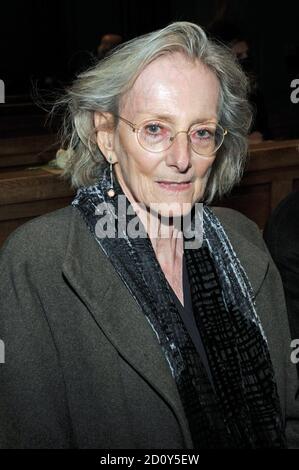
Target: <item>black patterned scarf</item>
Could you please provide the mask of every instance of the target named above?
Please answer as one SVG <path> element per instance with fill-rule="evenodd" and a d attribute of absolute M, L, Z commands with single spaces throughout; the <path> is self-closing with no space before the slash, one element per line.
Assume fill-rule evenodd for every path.
<path fill-rule="evenodd" d="M 91 232 L 142 310 L 157 337 L 176 383 L 189 425 L 195 449 L 222 448 L 285 448 L 285 441 L 280 406 L 274 374 L 266 339 L 253 302 L 253 293 L 248 279 L 219 221 L 206 205 L 203 212 L 203 245 L 196 249 L 184 249 L 195 320 L 203 342 L 212 378 L 212 383 L 202 361 L 182 320 L 173 297 L 173 292 L 158 262 L 149 237 L 130 237 L 125 229 L 136 214 L 126 215 L 126 225 L 120 220 L 124 215 L 117 212 L 117 196 L 124 194 L 119 184 L 115 180 L 115 198 L 106 197 L 110 182 L 107 166 L 96 185 L 79 190 L 73 204 L 81 213 Z M 97 236 L 97 224 L 103 215 L 102 207 L 106 207 L 106 216 L 115 222 L 116 233 L 106 238 Z M 124 213 L 128 213 L 129 201 L 125 197 L 126 207 Z M 121 226 L 121 232 L 116 230 Z"/>

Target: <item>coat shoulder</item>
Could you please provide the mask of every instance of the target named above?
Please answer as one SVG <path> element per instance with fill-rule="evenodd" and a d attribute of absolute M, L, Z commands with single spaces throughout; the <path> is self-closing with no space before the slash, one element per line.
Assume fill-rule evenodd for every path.
<path fill-rule="evenodd" d="M 211 209 L 220 221 L 223 226 L 229 237 L 233 238 L 237 237 L 255 246 L 265 252 L 265 246 L 262 235 L 262 230 L 258 227 L 256 223 L 247 217 L 243 214 L 233 209 L 220 207 L 212 207 Z"/>
<path fill-rule="evenodd" d="M 71 205 L 63 208 L 30 220 L 13 231 L 5 241 L 0 251 L 0 255 L 7 255 L 12 259 L 16 257 L 20 261 L 26 257 L 27 261 L 30 257 L 37 258 L 42 258 L 46 256 L 52 256 L 54 252 L 63 254 L 67 245 L 69 229 L 74 209 Z"/>

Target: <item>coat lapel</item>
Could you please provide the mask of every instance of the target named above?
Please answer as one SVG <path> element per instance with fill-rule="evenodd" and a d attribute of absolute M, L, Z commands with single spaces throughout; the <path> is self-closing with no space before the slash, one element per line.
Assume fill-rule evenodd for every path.
<path fill-rule="evenodd" d="M 259 247 L 249 241 L 250 237 L 250 232 L 248 235 L 247 231 L 252 232 L 254 228 L 254 240 L 263 244 L 262 237 L 257 237 L 257 234 L 252 223 L 248 224 L 249 220 L 245 219 L 247 224 L 241 222 L 243 217 L 237 212 L 229 209 L 225 209 L 218 207 L 214 207 L 213 210 L 214 214 L 218 217 L 227 235 L 238 258 L 248 277 L 252 287 L 255 298 L 256 297 L 264 280 L 268 270 L 269 264 L 269 259 L 265 251 L 265 246 Z"/>
<path fill-rule="evenodd" d="M 142 311 L 122 281 L 109 260 L 102 251 L 89 231 L 80 213 L 73 208 L 67 248 L 63 266 L 63 273 L 87 307 L 95 321 L 122 356 L 140 373 L 171 407 L 180 424 L 187 448 L 193 447 L 190 431 L 176 385 L 162 350 L 152 329 Z"/>

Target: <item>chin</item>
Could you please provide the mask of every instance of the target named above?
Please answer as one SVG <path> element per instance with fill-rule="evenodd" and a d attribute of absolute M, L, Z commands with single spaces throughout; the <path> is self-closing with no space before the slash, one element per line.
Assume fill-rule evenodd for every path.
<path fill-rule="evenodd" d="M 172 218 L 184 217 L 190 213 L 194 204 L 193 202 L 169 201 L 163 201 L 151 203 L 148 209 L 150 209 L 151 213 L 156 216 L 158 215 L 165 218 L 174 217 Z"/>

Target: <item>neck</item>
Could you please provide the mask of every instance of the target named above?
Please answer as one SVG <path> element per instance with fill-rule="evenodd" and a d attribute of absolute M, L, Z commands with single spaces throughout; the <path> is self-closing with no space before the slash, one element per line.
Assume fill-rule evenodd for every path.
<path fill-rule="evenodd" d="M 179 300 L 184 306 L 184 300 L 182 280 L 182 264 L 184 248 L 182 232 L 177 230 L 173 225 L 167 226 L 167 237 L 162 236 L 165 232 L 165 228 L 161 219 L 155 216 L 143 208 L 137 207 L 135 202 L 134 209 L 147 231 L 149 237 L 157 259 L 166 278 Z M 154 235 L 153 237 L 152 229 L 155 226 Z"/>
<path fill-rule="evenodd" d="M 146 209 L 144 205 L 137 202 L 130 191 L 127 186 L 118 181 L 124 193 L 131 204 L 135 212 L 141 221 L 149 237 L 157 259 L 169 283 L 183 305 L 182 272 L 182 263 L 184 248 L 184 240 L 182 231 L 177 229 L 174 224 L 170 222 L 169 218 L 164 218 L 152 213 L 152 211 Z"/>

